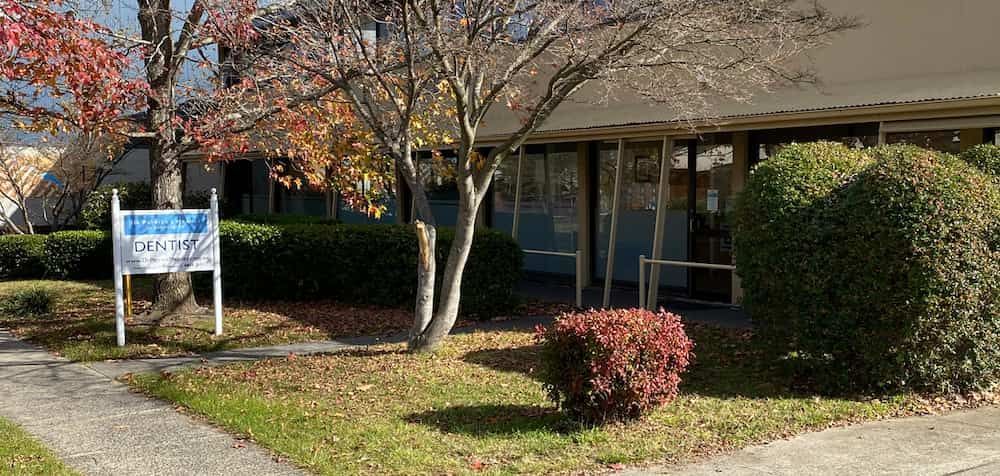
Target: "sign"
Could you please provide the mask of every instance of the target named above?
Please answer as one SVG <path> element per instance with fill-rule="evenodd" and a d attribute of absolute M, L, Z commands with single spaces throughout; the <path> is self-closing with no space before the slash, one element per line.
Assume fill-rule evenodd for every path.
<path fill-rule="evenodd" d="M 121 254 L 121 270 L 123 274 L 153 274 L 177 272 L 213 271 L 217 258 L 214 253 L 214 243 L 218 233 L 210 214 L 210 210 L 194 210 L 172 211 L 156 210 L 152 211 L 121 211 L 122 224 L 120 239 L 118 243 Z"/>
<path fill-rule="evenodd" d="M 182 272 L 213 271 L 213 279 L 216 335 L 222 334 L 221 278 L 221 261 L 219 239 L 218 201 L 216 191 L 211 189 L 210 209 L 188 210 L 121 210 L 117 189 L 112 192 L 112 226 L 116 297 L 116 326 L 118 333 L 118 346 L 124 346 L 124 310 L 122 284 L 122 275 L 155 274 Z"/>
<path fill-rule="evenodd" d="M 707 194 L 707 210 L 710 212 L 719 212 L 719 189 L 708 189 Z"/>

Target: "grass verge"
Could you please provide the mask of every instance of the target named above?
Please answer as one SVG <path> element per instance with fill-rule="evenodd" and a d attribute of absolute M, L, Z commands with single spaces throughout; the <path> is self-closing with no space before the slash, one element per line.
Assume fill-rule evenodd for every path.
<path fill-rule="evenodd" d="M 128 321 L 126 327 L 127 347 L 116 347 L 114 320 L 114 290 L 110 281 L 87 282 L 38 280 L 0 282 L 0 303 L 9 301 L 11 296 L 20 291 L 39 288 L 51 291 L 55 297 L 53 311 L 48 315 L 21 317 L 0 311 L 0 327 L 10 328 L 16 335 L 75 361 L 87 361 L 183 355 L 232 349 L 331 339 L 339 337 L 384 334 L 405 329 L 411 324 L 412 315 L 405 310 L 345 305 L 333 302 L 271 302 L 253 303 L 225 302 L 224 335 L 220 337 L 213 336 L 214 322 L 210 315 L 176 316 L 154 322 Z M 149 278 L 134 279 L 136 315 L 150 308 L 151 282 Z"/>
<path fill-rule="evenodd" d="M 296 357 L 161 375 L 133 376 L 130 382 L 138 390 L 176 403 L 240 435 L 248 437 L 317 473 L 454 474 L 485 472 L 496 474 L 585 472 L 645 462 L 679 462 L 824 427 L 910 414 L 919 407 L 918 399 L 905 395 L 879 399 L 834 398 L 797 393 L 776 371 L 753 364 L 746 334 L 704 327 L 688 327 L 696 345 L 697 360 L 685 377 L 680 398 L 641 421 L 592 428 L 567 419 L 549 402 L 534 377 L 539 355 L 531 333 L 514 331 L 469 333 L 452 336 L 440 351 L 432 355 L 409 355 L 398 345 L 383 345 L 360 351 L 324 356 Z"/>
<path fill-rule="evenodd" d="M 0 418 L 0 470 L 0 474 L 11 475 L 74 475 L 78 473 L 69 469 L 46 448 L 17 426 L 5 420 Z"/>

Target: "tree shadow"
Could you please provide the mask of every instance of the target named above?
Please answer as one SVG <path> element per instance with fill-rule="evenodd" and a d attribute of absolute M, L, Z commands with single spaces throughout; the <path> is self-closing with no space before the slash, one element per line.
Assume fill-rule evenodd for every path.
<path fill-rule="evenodd" d="M 798 397 L 814 395 L 797 383 L 776 364 L 768 362 L 750 343 L 750 331 L 717 327 L 703 324 L 688 324 L 686 328 L 688 335 L 695 343 L 694 356 L 688 369 L 682 376 L 680 391 L 683 394 L 722 398 L 748 398 L 752 399 Z M 461 359 L 465 362 L 503 372 L 516 372 L 539 381 L 541 345 L 527 345 L 522 347 L 482 349 L 466 353 Z"/>
<path fill-rule="evenodd" d="M 537 370 L 540 360 L 541 346 L 536 344 L 511 348 L 482 349 L 469 352 L 462 356 L 462 360 L 468 363 L 503 372 L 519 373 L 537 380 L 538 376 Z"/>
<path fill-rule="evenodd" d="M 554 407 L 535 405 L 509 405 L 485 404 L 483 405 L 459 405 L 437 410 L 433 410 L 412 414 L 404 418 L 407 422 L 434 427 L 443 432 L 464 434 L 474 436 L 499 436 L 533 432 L 542 432 L 568 434 L 579 431 L 585 428 L 580 423 L 566 418 L 564 414 Z"/>

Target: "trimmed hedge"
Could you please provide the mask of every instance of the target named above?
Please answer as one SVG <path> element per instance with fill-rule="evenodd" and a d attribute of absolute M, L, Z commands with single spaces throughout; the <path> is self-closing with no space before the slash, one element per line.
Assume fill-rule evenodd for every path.
<path fill-rule="evenodd" d="M 104 279 L 112 277 L 113 272 L 112 235 L 108 232 L 92 230 L 83 231 L 64 231 L 53 233 L 46 237 L 43 261 L 47 275 L 54 278 L 73 279 Z"/>
<path fill-rule="evenodd" d="M 230 298 L 259 299 L 263 298 L 291 300 L 329 298 L 345 301 L 394 306 L 411 305 L 415 300 L 417 245 L 413 227 L 398 225 L 324 225 L 320 224 L 268 225 L 224 221 L 220 227 L 225 293 Z M 41 276 L 43 269 L 50 277 L 76 279 L 104 279 L 112 276 L 112 250 L 110 233 L 98 231 L 62 231 L 34 239 L 35 246 L 42 239 L 42 256 L 30 253 L 31 247 L 9 247 L 10 253 L 3 254 L 6 241 L 21 243 L 20 238 L 0 241 L 0 270 L 9 268 L 34 272 L 33 277 Z M 514 288 L 521 276 L 522 256 L 519 246 L 507 235 L 496 231 L 483 230 L 477 233 L 463 279 L 462 313 L 488 318 L 511 310 L 515 304 Z M 437 245 L 438 260 L 443 263 L 453 237 L 452 229 L 439 229 Z M 201 273 L 194 276 L 199 285 L 209 285 L 208 274 Z M 41 259 L 40 263 L 30 264 L 31 259 Z"/>
<path fill-rule="evenodd" d="M 1000 188 L 991 178 L 954 156 L 907 146 L 887 146 L 859 152 L 832 143 L 793 145 L 762 164 L 753 172 L 738 206 L 735 234 L 738 270 L 743 280 L 747 308 L 754 320 L 756 342 L 800 376 L 828 391 L 866 392 L 905 389 L 948 392 L 987 389 L 1000 378 L 1000 243 Z"/>
<path fill-rule="evenodd" d="M 43 276 L 45 270 L 43 261 L 45 241 L 46 237 L 42 235 L 0 235 L 0 279 L 22 279 L 39 278 Z"/>
<path fill-rule="evenodd" d="M 415 300 L 417 245 L 413 227 L 398 225 L 338 225 L 334 226 L 296 225 L 282 226 L 224 222 L 220 231 L 225 275 L 241 277 L 224 279 L 226 295 L 232 297 L 294 299 L 331 298 L 344 301 L 388 305 L 411 305 Z M 519 246 L 507 235 L 494 231 L 483 230 L 477 233 L 463 279 L 462 313 L 489 318 L 511 309 L 515 303 L 514 288 L 520 278 L 522 258 Z M 440 229 L 437 243 L 438 259 L 444 261 L 454 233 L 448 229 Z"/>

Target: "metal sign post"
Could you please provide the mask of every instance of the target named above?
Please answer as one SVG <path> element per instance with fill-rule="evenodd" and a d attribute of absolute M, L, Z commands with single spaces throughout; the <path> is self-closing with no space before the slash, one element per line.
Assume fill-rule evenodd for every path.
<path fill-rule="evenodd" d="M 219 239 L 218 199 L 216 189 L 211 190 L 210 209 L 184 210 L 141 210 L 121 211 L 117 189 L 112 192 L 112 224 L 115 290 L 116 328 L 118 346 L 125 346 L 125 308 L 122 275 L 157 274 L 181 272 L 212 271 L 215 336 L 222 336 L 222 304 L 221 255 Z"/>

